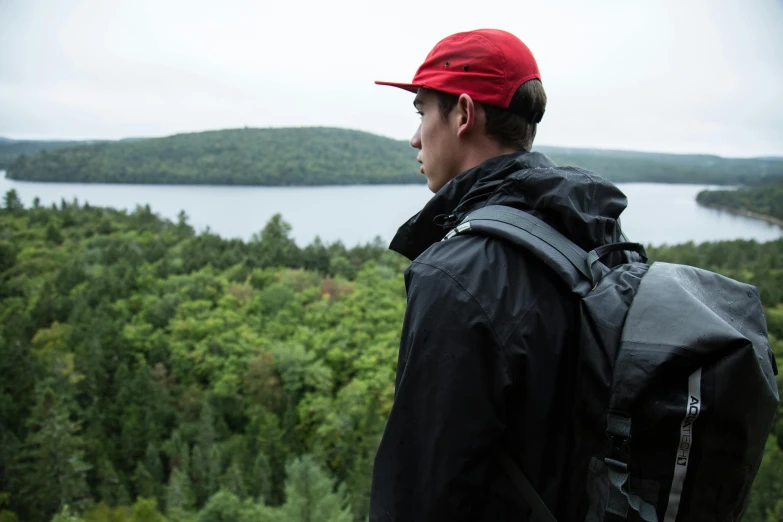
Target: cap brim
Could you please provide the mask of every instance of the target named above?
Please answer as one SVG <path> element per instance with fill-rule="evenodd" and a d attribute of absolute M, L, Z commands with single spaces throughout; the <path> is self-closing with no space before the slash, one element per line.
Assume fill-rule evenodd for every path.
<path fill-rule="evenodd" d="M 418 89 L 424 87 L 421 85 L 406 83 L 389 82 L 379 81 L 375 81 L 375 84 L 380 85 L 396 87 L 414 93 L 418 92 Z"/>

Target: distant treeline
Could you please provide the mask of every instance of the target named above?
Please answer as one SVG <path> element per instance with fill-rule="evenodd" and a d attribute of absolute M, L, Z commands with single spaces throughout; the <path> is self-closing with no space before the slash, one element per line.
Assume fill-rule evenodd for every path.
<path fill-rule="evenodd" d="M 702 191 L 697 196 L 697 202 L 711 206 L 723 207 L 740 211 L 746 211 L 769 216 L 778 220 L 783 220 L 783 181 L 768 186 L 738 189 L 739 190 Z"/>
<path fill-rule="evenodd" d="M 248 242 L 192 231 L 183 212 L 175 223 L 161 219 L 145 206 L 130 213 L 64 201 L 59 205 L 25 208 L 13 190 L 0 202 L 0 521 L 55 522 L 303 522 L 359 522 L 367 520 L 373 458 L 391 408 L 399 340 L 405 307 L 404 269 L 408 261 L 377 243 L 353 248 L 316 241 L 301 249 L 290 236 L 290 227 L 277 215 Z M 735 241 L 648 249 L 651 258 L 705 267 L 757 285 L 766 308 L 774 353 L 783 368 L 783 240 L 771 242 Z M 778 416 L 743 521 L 778 522 L 783 514 L 783 417 Z"/>
<path fill-rule="evenodd" d="M 689 155 L 582 149 L 568 149 L 551 147 L 538 147 L 540 151 L 546 153 L 559 164 L 581 167 L 598 173 L 615 182 L 645 182 L 732 185 L 759 185 L 783 180 L 783 158 L 725 158 L 709 155 Z"/>
<path fill-rule="evenodd" d="M 94 144 L 40 152 L 32 156 L 20 156 L 8 169 L 8 178 L 31 181 L 49 181 L 169 184 L 269 185 L 399 184 L 424 182 L 419 173 L 415 150 L 403 142 L 352 130 L 319 128 L 299 128 L 295 129 L 241 129 L 185 134 L 162 138 Z"/>
<path fill-rule="evenodd" d="M 6 169 L 18 158 L 22 155 L 28 155 L 47 150 L 52 150 L 65 147 L 73 147 L 79 145 L 86 144 L 89 142 L 67 141 L 45 141 L 23 140 L 11 140 L 0 137 L 0 169 Z"/>
<path fill-rule="evenodd" d="M 170 137 L 81 144 L 65 147 L 56 141 L 51 148 L 41 144 L 24 147 L 25 142 L 0 142 L 0 168 L 7 164 L 8 178 L 31 181 L 176 184 L 264 185 L 317 185 L 423 183 L 424 179 L 418 172 L 415 150 L 405 141 L 386 138 L 363 132 L 331 128 L 252 129 L 247 128 L 175 135 Z M 616 182 L 647 182 L 756 185 L 783 179 L 783 158 L 732 159 L 703 155 L 683 155 L 549 147 L 536 147 L 559 164 L 579 166 L 603 175 Z M 16 160 L 8 166 L 11 150 L 16 150 Z"/>

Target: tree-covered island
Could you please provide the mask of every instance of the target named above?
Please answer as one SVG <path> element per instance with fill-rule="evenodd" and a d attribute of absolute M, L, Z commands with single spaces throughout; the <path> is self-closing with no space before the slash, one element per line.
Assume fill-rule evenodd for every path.
<path fill-rule="evenodd" d="M 697 196 L 697 202 L 702 205 L 738 214 L 763 219 L 783 227 L 783 182 L 756 187 L 742 188 L 735 190 L 712 190 L 700 192 Z"/>

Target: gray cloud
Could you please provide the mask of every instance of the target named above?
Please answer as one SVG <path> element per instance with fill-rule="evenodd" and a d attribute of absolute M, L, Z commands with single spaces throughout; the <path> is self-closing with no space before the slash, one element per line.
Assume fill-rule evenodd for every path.
<path fill-rule="evenodd" d="M 431 47 L 441 38 L 454 32 L 480 27 L 499 27 L 518 34 L 537 55 L 550 104 L 537 141 L 542 144 L 682 152 L 704 152 L 732 156 L 783 155 L 783 106 L 778 99 L 783 77 L 783 3 L 773 0 L 738 2 L 712 0 L 637 2 L 610 0 L 601 2 L 481 1 L 371 3 L 357 0 L 322 2 L 132 0 L 0 0 L 0 135 L 21 138 L 112 138 L 159 135 L 228 127 L 329 125 L 359 129 L 406 140 L 417 125 L 409 93 L 373 85 L 374 79 L 409 80 Z"/>

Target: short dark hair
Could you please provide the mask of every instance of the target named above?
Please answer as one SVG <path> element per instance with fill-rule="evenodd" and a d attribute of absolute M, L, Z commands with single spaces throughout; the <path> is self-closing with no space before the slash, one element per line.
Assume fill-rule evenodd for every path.
<path fill-rule="evenodd" d="M 486 115 L 486 135 L 492 138 L 503 146 L 511 147 L 517 150 L 531 151 L 536 132 L 537 125 L 541 120 L 545 111 L 547 98 L 542 83 L 535 78 L 524 83 L 517 89 L 512 98 L 510 105 L 513 110 L 483 104 Z M 459 97 L 439 91 L 433 91 L 437 95 L 439 110 L 444 121 L 456 105 Z"/>

